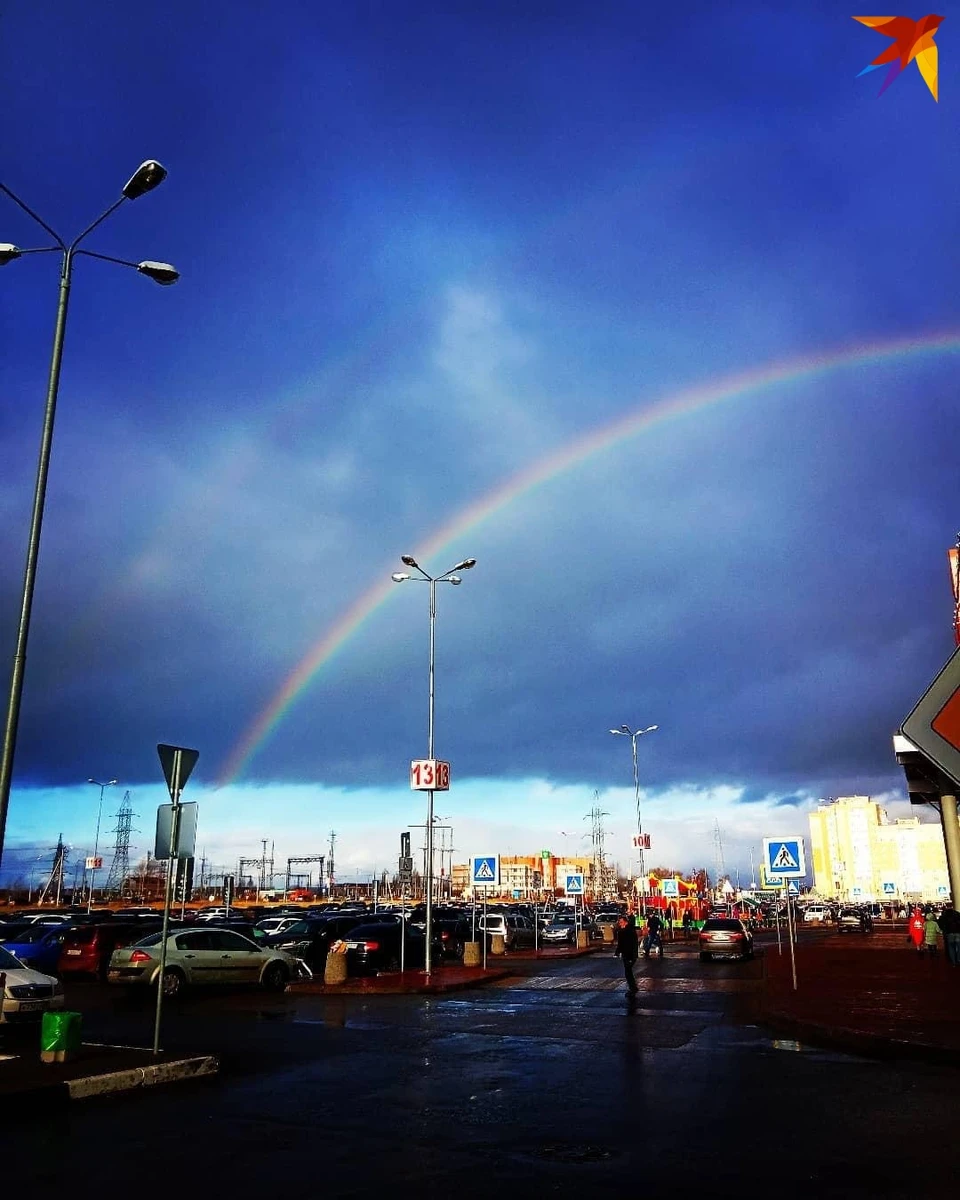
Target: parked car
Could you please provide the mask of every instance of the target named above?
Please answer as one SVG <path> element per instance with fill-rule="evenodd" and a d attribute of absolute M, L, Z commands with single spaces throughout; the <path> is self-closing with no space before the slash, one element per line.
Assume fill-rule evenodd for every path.
<path fill-rule="evenodd" d="M 528 917 L 507 913 L 488 913 L 477 918 L 477 929 L 481 934 L 486 933 L 488 939 L 498 934 L 504 937 L 505 946 L 507 950 L 519 949 L 526 946 L 533 947 L 536 939 L 533 922 Z"/>
<path fill-rule="evenodd" d="M 269 990 L 280 991 L 301 972 L 294 958 L 279 950 L 259 946 L 232 930 L 207 926 L 178 931 L 168 937 L 163 986 L 165 996 L 175 997 L 188 987 L 227 984 L 257 984 Z M 111 957 L 107 977 L 109 983 L 131 987 L 155 986 L 159 981 L 162 934 L 162 930 L 140 940 L 131 946 L 115 950 Z"/>
<path fill-rule="evenodd" d="M 401 936 L 404 936 L 403 965 L 405 969 L 418 969 L 425 965 L 426 932 L 416 926 L 406 926 L 402 921 L 359 924 L 331 947 L 332 951 L 346 952 L 349 974 L 372 974 L 384 971 L 399 970 L 401 963 Z M 442 952 L 439 941 L 435 938 L 433 946 L 433 955 L 438 958 Z"/>
<path fill-rule="evenodd" d="M 576 944 L 576 927 L 574 915 L 554 915 L 543 927 L 540 937 L 544 945 L 571 944 Z"/>
<path fill-rule="evenodd" d="M 323 971 L 327 955 L 333 943 L 348 935 L 352 929 L 367 922 L 365 916 L 350 914 L 344 916 L 330 916 L 320 919 L 303 919 L 281 933 L 266 936 L 263 944 L 269 948 L 281 950 L 304 961 L 315 974 Z"/>
<path fill-rule="evenodd" d="M 826 905 L 812 904 L 807 906 L 803 911 L 803 919 L 804 923 L 827 923 L 831 918 L 831 909 Z"/>
<path fill-rule="evenodd" d="M 23 965 L 37 971 L 51 975 L 58 974 L 57 970 L 61 948 L 69 927 L 65 925 L 53 926 L 37 923 L 23 926 L 3 941 L 4 949 L 18 958 Z"/>
<path fill-rule="evenodd" d="M 11 1024 L 40 1020 L 44 1012 L 64 1008 L 64 999 L 62 986 L 56 978 L 27 967 L 12 954 L 0 946 L 0 974 L 5 978 L 0 1009 L 0 1022 Z"/>
<path fill-rule="evenodd" d="M 864 909 L 848 906 L 840 909 L 837 920 L 837 934 L 850 932 L 859 933 L 872 932 L 872 916 Z"/>
<path fill-rule="evenodd" d="M 282 933 L 293 925 L 297 924 L 299 919 L 297 916 L 285 915 L 280 915 L 262 919 L 256 922 L 255 928 L 261 931 L 267 936 L 275 934 Z"/>
<path fill-rule="evenodd" d="M 113 952 L 118 949 L 135 943 L 151 932 L 159 932 L 159 923 L 152 930 L 149 923 L 143 921 L 125 922 L 113 920 L 105 923 L 69 927 L 64 931 L 56 971 L 59 976 L 88 976 L 105 980 Z"/>
<path fill-rule="evenodd" d="M 733 957 L 748 959 L 753 957 L 754 949 L 753 936 L 740 919 L 727 917 L 723 918 L 709 917 L 704 923 L 699 933 L 699 956 L 701 961 L 706 961 L 718 956 Z"/>

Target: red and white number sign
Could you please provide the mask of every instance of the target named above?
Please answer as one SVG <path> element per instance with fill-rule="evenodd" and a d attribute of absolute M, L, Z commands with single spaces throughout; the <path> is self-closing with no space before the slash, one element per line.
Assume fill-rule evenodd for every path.
<path fill-rule="evenodd" d="M 423 790 L 444 791 L 449 789 L 450 777 L 450 764 L 444 761 L 431 759 L 412 760 L 410 770 L 410 786 L 412 790 Z"/>

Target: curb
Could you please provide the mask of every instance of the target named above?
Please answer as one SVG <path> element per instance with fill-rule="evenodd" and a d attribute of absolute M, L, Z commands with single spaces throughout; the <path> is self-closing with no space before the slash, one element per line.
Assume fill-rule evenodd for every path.
<path fill-rule="evenodd" d="M 484 973 L 468 979 L 424 984 L 400 984 L 391 982 L 377 988 L 362 979 L 349 980 L 344 983 L 327 985 L 322 983 L 309 982 L 289 984 L 285 990 L 287 994 L 300 995 L 359 995 L 368 996 L 440 994 L 485 986 L 511 976 L 514 972 L 510 970 L 488 970 Z"/>
<path fill-rule="evenodd" d="M 63 1082 L 71 1100 L 78 1100 L 141 1088 L 146 1088 L 177 1081 L 213 1076 L 219 1072 L 219 1061 L 213 1056 L 200 1056 L 114 1072 L 89 1076 Z"/>
<path fill-rule="evenodd" d="M 783 1012 L 767 1011 L 760 1018 L 761 1022 L 777 1032 L 827 1048 L 836 1049 L 879 1059 L 904 1059 L 960 1069 L 960 1050 L 936 1045 L 932 1043 L 892 1038 L 846 1027 L 829 1025 L 792 1016 Z"/>

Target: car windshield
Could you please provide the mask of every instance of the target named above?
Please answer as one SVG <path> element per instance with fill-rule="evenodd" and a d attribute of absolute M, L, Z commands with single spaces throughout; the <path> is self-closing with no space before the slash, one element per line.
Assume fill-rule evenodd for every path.
<path fill-rule="evenodd" d="M 8 951 L 0 947 L 0 969 L 7 970 L 15 970 L 22 969 L 22 965 L 16 957 Z"/>

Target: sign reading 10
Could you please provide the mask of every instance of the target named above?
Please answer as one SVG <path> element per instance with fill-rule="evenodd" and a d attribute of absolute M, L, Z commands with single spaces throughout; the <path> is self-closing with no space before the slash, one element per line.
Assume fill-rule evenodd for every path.
<path fill-rule="evenodd" d="M 450 779 L 450 764 L 444 761 L 431 759 L 412 760 L 410 770 L 410 786 L 412 790 L 425 790 L 444 791 L 449 789 Z"/>

